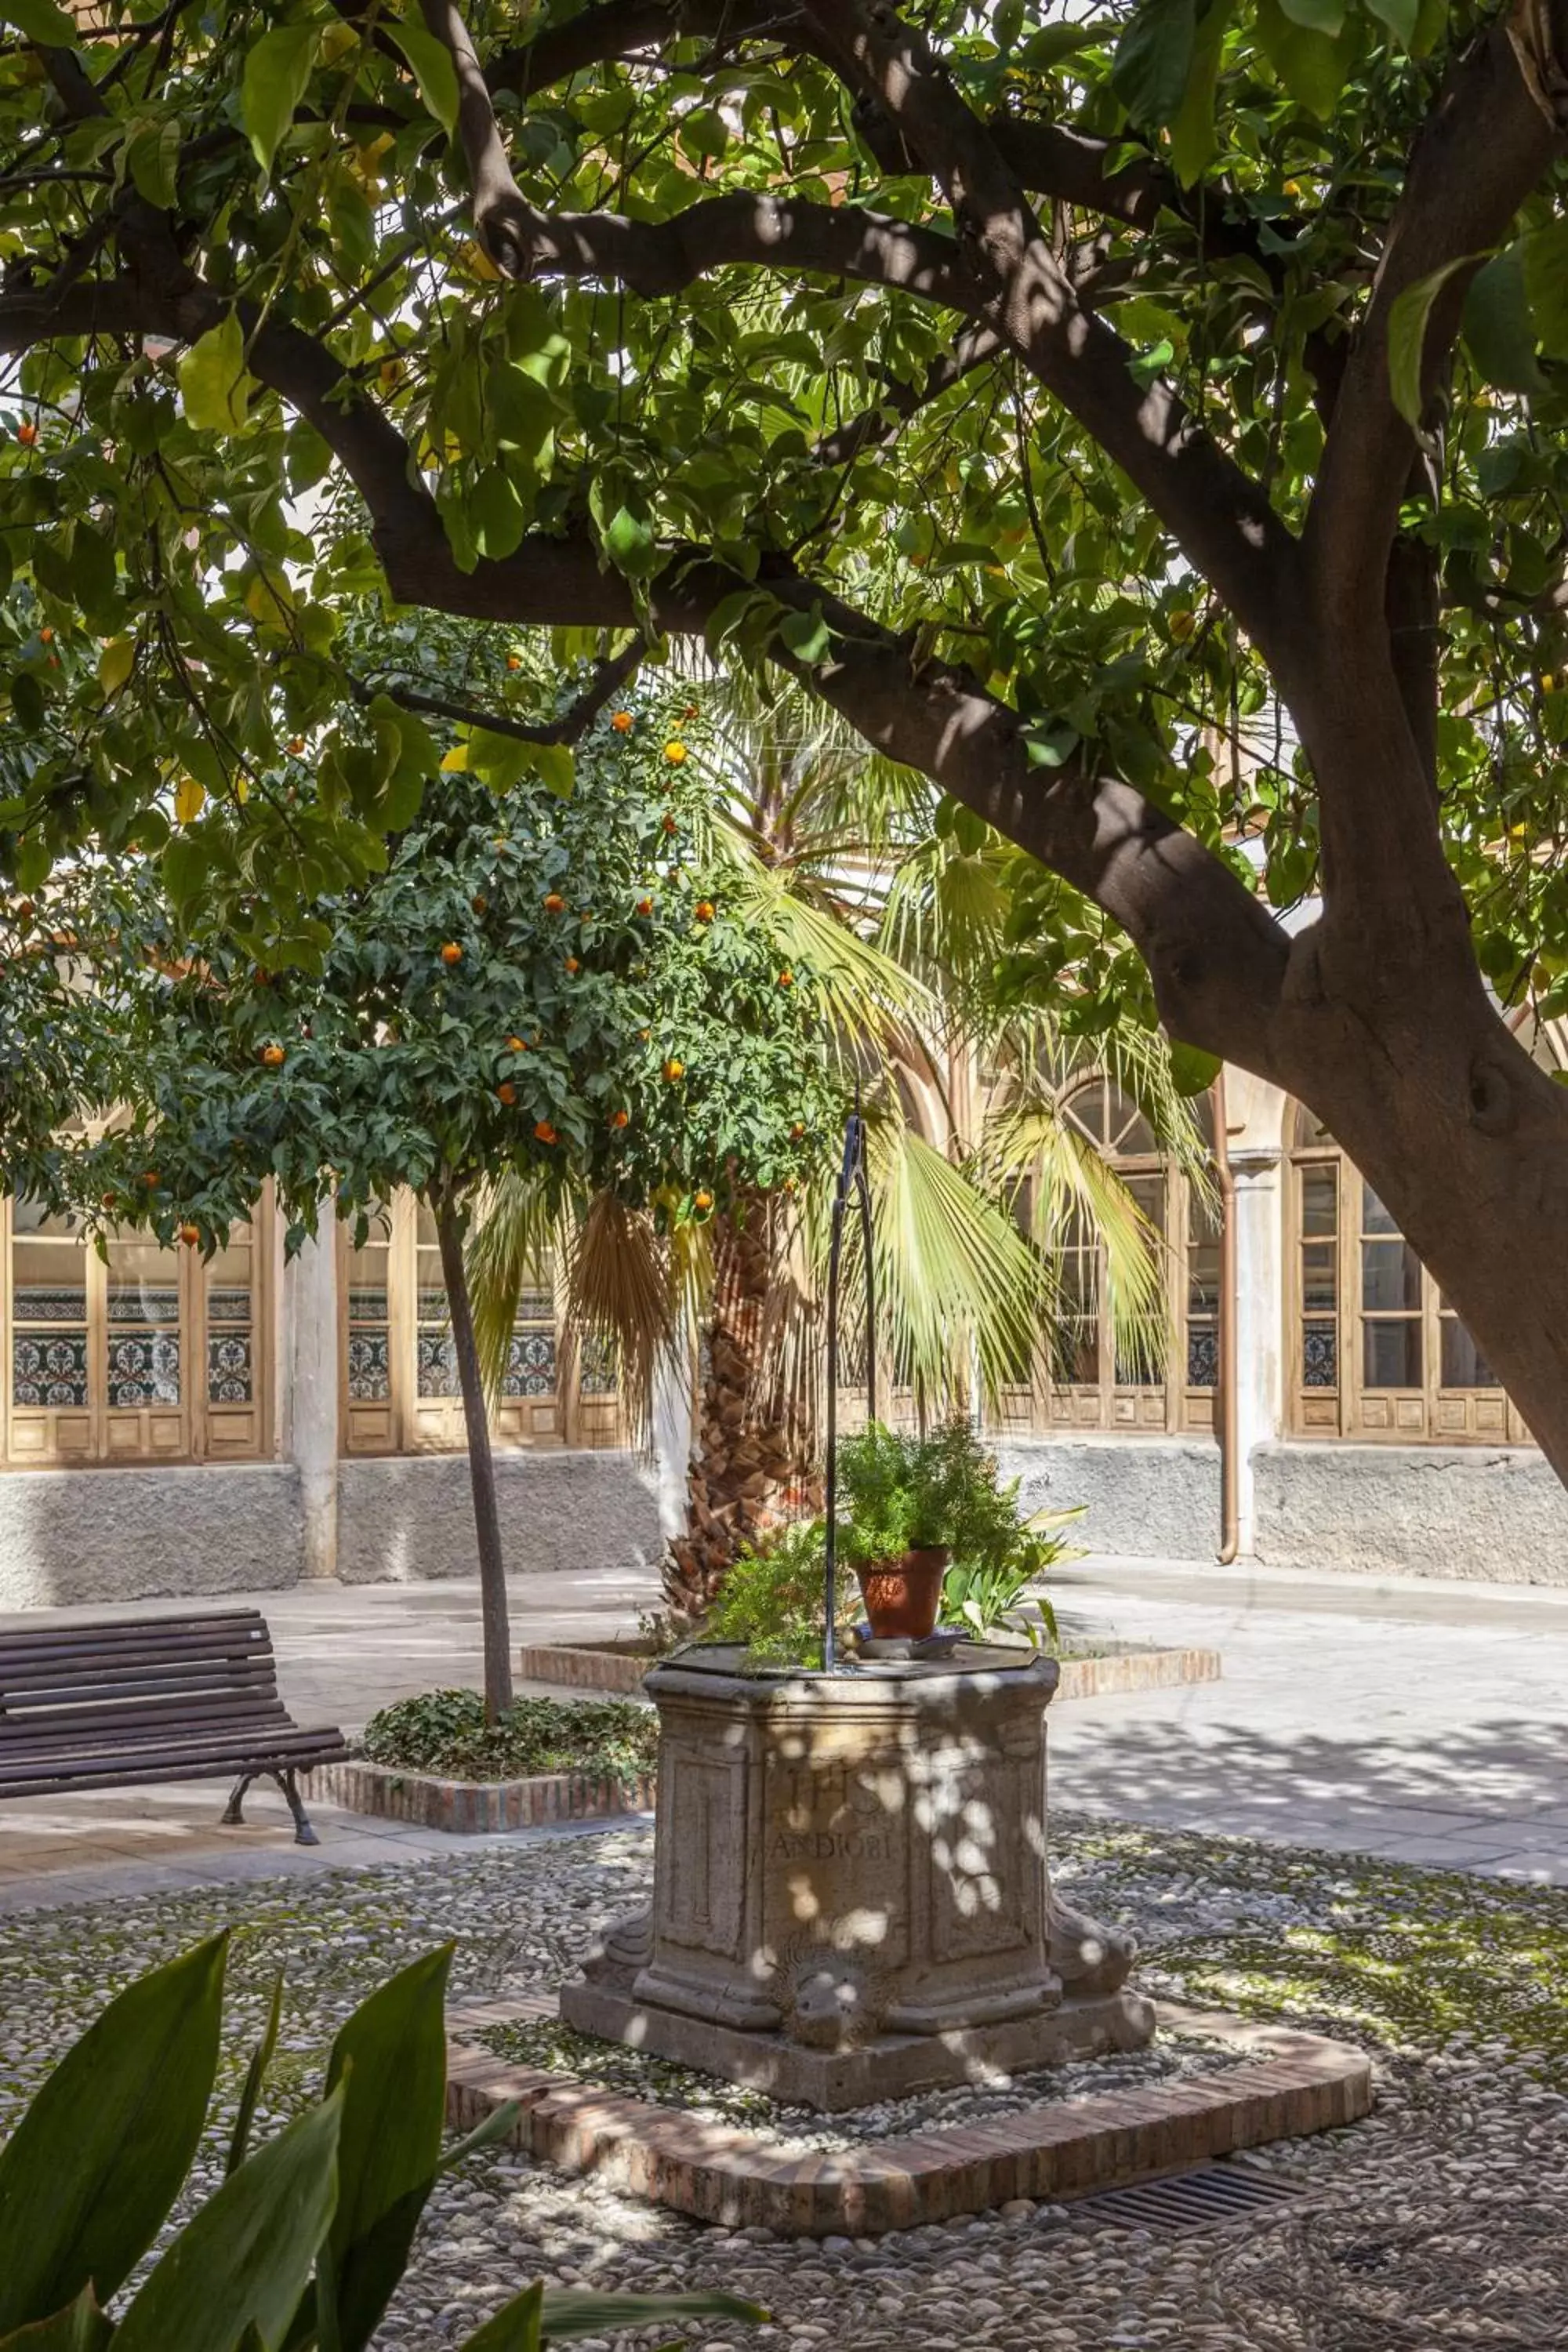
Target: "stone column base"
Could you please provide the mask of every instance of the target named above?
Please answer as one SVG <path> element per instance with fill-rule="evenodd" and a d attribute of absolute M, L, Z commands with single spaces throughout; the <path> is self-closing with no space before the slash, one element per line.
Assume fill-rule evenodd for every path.
<path fill-rule="evenodd" d="M 990 2073 L 1011 2074 L 1147 2044 L 1154 2031 L 1154 2007 L 1145 1997 L 1125 1988 L 1095 1997 L 1069 1997 L 1054 2009 L 1031 2016 L 938 2034 L 883 2034 L 854 2049 L 816 2049 L 775 2033 L 742 2031 L 642 2002 L 603 1981 L 576 1980 L 562 1988 L 559 2015 L 571 2028 L 763 2091 L 778 2103 L 837 2113 L 935 2089 L 983 2080 Z"/>

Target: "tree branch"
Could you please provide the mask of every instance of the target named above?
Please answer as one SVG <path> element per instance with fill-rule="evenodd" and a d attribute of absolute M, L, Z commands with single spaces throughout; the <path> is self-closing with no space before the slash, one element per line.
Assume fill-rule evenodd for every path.
<path fill-rule="evenodd" d="M 456 0 L 421 0 L 421 12 L 427 29 L 451 55 L 458 88 L 458 133 L 468 169 L 476 239 L 491 261 L 509 277 L 521 277 L 526 269 L 526 250 L 515 247 L 510 226 L 515 212 L 530 210 L 516 182 L 499 128 L 487 81 L 467 25 Z"/>
<path fill-rule="evenodd" d="M 620 653 L 597 663 L 592 682 L 558 718 L 547 722 L 523 722 L 505 713 L 422 693 L 395 682 L 377 687 L 349 676 L 349 685 L 356 701 L 365 707 L 380 693 L 411 711 L 440 717 L 515 740 L 544 746 L 570 746 L 579 741 L 599 712 L 627 681 L 647 652 L 647 640 L 639 632 Z"/>
<path fill-rule="evenodd" d="M 858 0 L 804 0 L 805 11 L 848 82 L 871 95 L 942 185 L 953 212 L 960 250 L 984 296 L 978 311 L 1128 474 L 1268 656 L 1295 604 L 1295 543 L 1263 493 L 1194 421 L 1173 392 L 1159 383 L 1142 389 L 1130 370 L 1135 354 L 1113 329 L 1086 308 L 1057 263 L 1020 187 L 1002 159 L 985 126 L 961 98 L 922 35 L 882 4 L 868 10 Z"/>

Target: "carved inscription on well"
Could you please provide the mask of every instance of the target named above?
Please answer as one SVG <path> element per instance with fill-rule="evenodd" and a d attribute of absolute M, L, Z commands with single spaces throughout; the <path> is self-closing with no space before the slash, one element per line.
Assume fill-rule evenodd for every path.
<path fill-rule="evenodd" d="M 884 1966 L 899 1966 L 909 1955 L 910 1828 L 907 1788 L 900 1772 L 874 1758 L 820 1752 L 792 1759 L 773 1751 L 765 1757 L 763 1817 L 763 1926 L 765 1941 L 774 1949 L 815 1927 L 828 1935 L 837 1949 L 864 1948 Z"/>

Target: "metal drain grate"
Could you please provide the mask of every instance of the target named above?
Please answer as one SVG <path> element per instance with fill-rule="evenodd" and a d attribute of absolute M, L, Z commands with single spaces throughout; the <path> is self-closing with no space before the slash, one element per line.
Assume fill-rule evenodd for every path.
<path fill-rule="evenodd" d="M 1303 2204 L 1312 2196 L 1308 2183 L 1250 2167 L 1212 2162 L 1187 2172 L 1097 2193 L 1075 2201 L 1071 2209 L 1075 2218 L 1096 2224 L 1144 2230 L 1169 2235 L 1219 2227 L 1257 2217 L 1288 2203 Z"/>

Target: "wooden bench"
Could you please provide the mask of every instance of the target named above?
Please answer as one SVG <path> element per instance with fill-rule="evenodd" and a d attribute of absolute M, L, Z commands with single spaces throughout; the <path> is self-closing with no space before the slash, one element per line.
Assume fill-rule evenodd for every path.
<path fill-rule="evenodd" d="M 274 1780 L 289 1802 L 300 1844 L 319 1843 L 300 1800 L 297 1776 L 348 1752 L 337 1728 L 305 1730 L 295 1725 L 279 1698 L 270 1634 L 259 1612 L 234 1610 L 131 1620 L 118 1619 L 0 1628 L 0 1801 L 180 1780 L 237 1778 L 222 1821 L 239 1824 L 245 1790 L 258 1777 Z"/>

